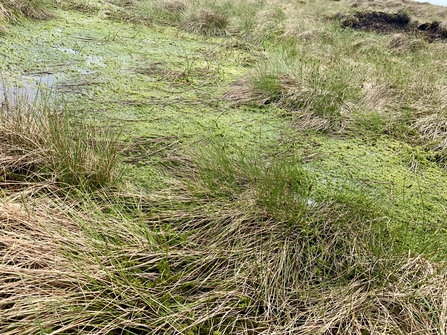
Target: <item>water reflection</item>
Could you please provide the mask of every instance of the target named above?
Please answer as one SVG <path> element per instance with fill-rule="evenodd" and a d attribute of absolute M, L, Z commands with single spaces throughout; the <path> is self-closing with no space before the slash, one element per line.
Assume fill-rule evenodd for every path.
<path fill-rule="evenodd" d="M 21 102 L 36 102 L 44 92 L 52 89 L 57 81 L 57 77 L 52 73 L 42 73 L 16 76 L 6 73 L 2 73 L 0 76 L 0 103 L 2 104 L 15 105 Z"/>

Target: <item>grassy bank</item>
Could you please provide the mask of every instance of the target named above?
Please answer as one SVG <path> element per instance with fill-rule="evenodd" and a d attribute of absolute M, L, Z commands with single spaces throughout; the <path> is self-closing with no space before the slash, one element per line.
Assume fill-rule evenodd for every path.
<path fill-rule="evenodd" d="M 8 14 L 8 33 L 0 46 L 3 102 L 0 112 L 0 334 L 445 334 L 447 306 L 445 201 L 447 197 L 445 114 L 447 110 L 446 9 L 408 2 L 318 1 L 306 2 L 268 1 L 75 1 L 46 2 L 1 2 Z M 40 21 L 29 11 L 51 13 L 51 19 Z"/>

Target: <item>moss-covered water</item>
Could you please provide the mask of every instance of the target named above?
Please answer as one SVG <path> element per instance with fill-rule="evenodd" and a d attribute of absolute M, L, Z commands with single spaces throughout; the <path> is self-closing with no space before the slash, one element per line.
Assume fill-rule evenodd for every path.
<path fill-rule="evenodd" d="M 316 180 L 316 195 L 328 196 L 336 201 L 349 199 L 354 202 L 360 200 L 358 204 L 361 208 L 360 201 L 367 199 L 367 203 L 378 210 L 378 219 L 385 217 L 389 220 L 389 228 L 400 241 L 406 240 L 407 246 L 412 245 L 420 252 L 442 255 L 441 258 L 445 257 L 447 244 L 445 242 L 447 235 L 445 224 L 447 217 L 445 206 L 447 190 L 447 177 L 443 168 L 431 161 L 425 151 L 385 137 L 377 138 L 354 138 L 352 139 L 316 136 L 311 139 L 317 157 L 306 163 Z"/>
<path fill-rule="evenodd" d="M 57 101 L 62 100 L 65 107 L 73 113 L 89 117 L 92 122 L 113 124 L 121 128 L 124 140 L 130 143 L 156 138 L 171 139 L 178 143 L 197 141 L 210 134 L 231 137 L 238 141 L 268 141 L 275 138 L 275 130 L 281 122 L 264 113 L 249 110 L 228 108 L 221 103 L 221 97 L 225 91 L 226 85 L 246 71 L 247 52 L 232 46 L 231 41 L 223 39 L 209 39 L 168 27 L 147 27 L 110 21 L 100 15 L 60 11 L 55 19 L 37 22 L 27 21 L 14 28 L 14 34 L 4 38 L 0 51 L 2 59 L 0 67 L 4 77 L 14 77 L 14 83 L 23 88 L 15 92 L 34 96 L 36 92 L 27 91 L 24 77 L 41 73 L 48 74 L 57 79 L 50 96 Z M 153 181 L 144 181 L 145 176 L 153 176 L 157 173 L 146 163 L 151 162 L 151 157 L 147 157 L 128 167 L 132 175 L 140 184 L 150 188 Z"/>

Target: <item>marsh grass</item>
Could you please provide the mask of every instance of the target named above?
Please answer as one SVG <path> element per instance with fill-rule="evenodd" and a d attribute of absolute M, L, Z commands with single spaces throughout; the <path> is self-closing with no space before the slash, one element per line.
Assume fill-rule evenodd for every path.
<path fill-rule="evenodd" d="M 13 102 L 5 100 L 0 112 L 1 161 L 5 179 L 34 180 L 46 180 L 62 185 L 78 187 L 92 190 L 108 186 L 116 185 L 121 175 L 119 164 L 118 134 L 109 128 L 89 125 L 80 121 L 74 121 L 64 112 L 45 104 L 33 103 L 25 98 L 16 97 Z"/>
<path fill-rule="evenodd" d="M 351 106 L 359 100 L 361 95 L 353 69 L 342 62 L 333 62 L 329 63 L 308 59 L 297 59 L 286 51 L 278 54 L 273 54 L 265 61 L 259 62 L 255 73 L 246 79 L 236 81 L 223 98 L 237 105 L 247 104 L 254 104 L 259 106 L 272 104 L 287 111 L 289 115 L 293 116 L 294 122 L 299 128 L 322 129 L 337 129 L 353 118 L 348 112 Z"/>
<path fill-rule="evenodd" d="M 300 221 L 310 198 L 311 180 L 298 159 L 294 157 L 271 157 L 258 154 L 254 151 L 230 145 L 225 141 L 214 141 L 210 140 L 208 145 L 193 150 L 196 163 L 195 173 L 189 183 L 191 192 L 199 199 L 205 198 L 209 201 L 234 201 L 251 205 L 259 206 L 258 211 L 272 216 L 276 219 L 292 226 Z"/>
<path fill-rule="evenodd" d="M 210 36 L 218 36 L 224 35 L 228 32 L 226 30 L 229 24 L 229 20 L 226 13 L 217 11 L 217 10 L 208 9 L 206 10 L 200 10 L 199 12 L 193 11 L 188 14 L 187 15 L 181 24 L 183 28 L 194 33 L 197 33 Z"/>
<path fill-rule="evenodd" d="M 157 212 L 142 212 L 137 216 L 130 217 L 118 201 L 119 195 L 105 192 L 62 199 L 49 195 L 20 202 L 17 196 L 3 199 L 0 204 L 1 254 L 0 303 L 1 314 L 0 331 L 6 334 L 21 334 L 86 332 L 98 334 L 123 333 L 182 334 L 239 333 L 248 334 L 289 333 L 322 334 L 368 332 L 406 333 L 410 329 L 426 335 L 447 329 L 443 317 L 447 311 L 444 268 L 421 257 L 393 257 L 386 239 L 374 230 L 370 206 L 364 205 L 364 211 L 357 211 L 353 201 L 348 207 L 342 200 L 321 203 L 301 212 L 300 218 L 291 227 L 279 211 L 266 212 L 265 208 L 287 207 L 294 210 L 292 203 L 283 204 L 279 197 L 259 203 L 250 200 L 248 195 L 258 189 L 257 180 L 246 184 L 228 183 L 236 191 L 216 194 L 212 187 L 207 191 L 220 199 L 185 211 L 180 196 L 177 208 L 173 207 L 172 194 L 164 199 L 162 195 L 146 202 L 158 207 Z M 222 175 L 220 165 L 207 166 L 208 173 L 198 173 L 194 164 L 207 164 L 199 158 L 191 166 L 196 187 L 187 184 L 175 191 L 181 194 L 208 188 L 210 176 Z M 246 175 L 250 168 L 230 167 L 238 162 L 233 158 L 228 161 L 224 175 Z M 264 178 L 259 183 L 274 186 L 268 171 L 255 174 Z M 223 200 L 236 192 L 245 194 L 231 201 Z M 271 176 L 285 179 L 282 167 Z"/>
<path fill-rule="evenodd" d="M 10 31 L 9 25 L 12 23 L 17 23 L 23 18 L 29 18 L 41 20 L 48 19 L 55 16 L 50 12 L 49 8 L 51 8 L 51 1 L 45 0 L 5 0 L 0 3 L 0 34 L 8 34 Z"/>

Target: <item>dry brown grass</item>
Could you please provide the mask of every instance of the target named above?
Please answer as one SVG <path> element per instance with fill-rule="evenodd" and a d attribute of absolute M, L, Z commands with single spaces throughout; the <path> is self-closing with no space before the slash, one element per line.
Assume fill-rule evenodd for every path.
<path fill-rule="evenodd" d="M 166 1 L 163 1 L 162 4 L 162 8 L 168 11 L 173 12 L 183 12 L 187 10 L 187 4 L 185 1 L 179 0 L 174 0 L 168 1 L 170 0 Z"/>
<path fill-rule="evenodd" d="M 269 75 L 265 73 L 257 76 L 254 74 L 244 77 L 232 83 L 223 97 L 224 100 L 230 102 L 234 106 L 247 105 L 263 106 L 268 105 L 273 105 L 283 109 L 288 115 L 292 116 L 295 129 L 306 130 L 304 129 L 321 130 L 330 130 L 334 123 L 339 124 L 339 117 L 349 109 L 349 104 L 331 91 L 329 87 L 318 86 L 318 81 L 330 84 L 330 80 L 325 81 L 324 74 L 314 74 L 309 68 L 307 78 L 305 74 L 300 78 L 293 73 L 289 73 L 276 75 Z M 325 100 L 326 107 L 321 102 Z"/>
<path fill-rule="evenodd" d="M 400 33 L 398 33 L 391 36 L 389 44 L 388 44 L 391 50 L 396 53 L 407 52 L 415 52 L 422 48 L 426 45 L 424 41 L 423 40 L 412 37 L 406 36 L 407 35 Z"/>
<path fill-rule="evenodd" d="M 226 35 L 228 32 L 229 20 L 228 16 L 224 14 L 211 9 L 202 9 L 197 12 L 192 10 L 188 15 L 185 16 L 181 25 L 185 29 L 192 32 L 210 36 L 219 36 Z"/>
<path fill-rule="evenodd" d="M 47 19 L 54 16 L 49 12 L 47 8 L 50 3 L 49 1 L 29 0 L 3 0 L 1 4 L 0 11 L 2 15 L 10 21 L 14 21 L 18 19 L 18 17 L 23 16 L 34 19 L 40 19 L 38 20 Z"/>
<path fill-rule="evenodd" d="M 117 135 L 110 129 L 89 126 L 88 124 L 77 121 L 69 120 L 68 116 L 52 107 L 31 103 L 24 97 L 14 97 L 14 101 L 5 100 L 0 110 L 0 165 L 3 181 L 41 181 L 54 182 L 70 187 L 100 188 L 107 185 L 112 185 L 121 175 L 119 164 L 119 155 Z"/>
<path fill-rule="evenodd" d="M 255 90 L 253 82 L 252 76 L 246 76 L 248 77 L 241 78 L 231 83 L 227 92 L 224 94 L 223 99 L 227 101 L 236 106 L 239 106 L 245 104 L 265 105 L 270 99 L 268 95 L 263 92 L 259 90 Z"/>
<path fill-rule="evenodd" d="M 366 81 L 362 85 L 362 99 L 359 104 L 367 110 L 374 110 L 378 112 L 382 112 L 393 105 L 396 94 L 389 84 L 386 83 L 377 79 L 371 79 Z"/>
<path fill-rule="evenodd" d="M 44 129 L 49 127 L 42 118 L 43 123 L 40 123 L 39 119 L 35 117 L 38 112 L 25 98 L 16 97 L 15 105 L 6 101 L 0 110 L 0 158 L 1 166 L 5 175 L 13 174 L 16 172 L 21 172 L 30 176 L 37 172 L 35 168 L 39 165 L 43 163 L 45 155 L 45 134 Z"/>
<path fill-rule="evenodd" d="M 10 23 L 17 23 L 21 17 L 26 17 L 39 20 L 51 18 L 55 16 L 48 10 L 49 1 L 15 0 L 3 0 L 0 4 L 0 33 L 9 33 L 9 29 L 8 27 Z"/>
<path fill-rule="evenodd" d="M 228 101 L 235 105 L 252 104 L 261 106 L 273 103 L 276 103 L 280 106 L 292 108 L 296 105 L 305 104 L 306 97 L 310 98 L 312 93 L 301 86 L 296 80 L 287 74 L 284 75 L 272 76 L 268 79 L 272 81 L 272 86 L 264 88 L 263 86 L 257 84 L 259 79 L 253 74 L 234 81 L 230 86 L 228 91 L 223 95 L 224 100 Z"/>
<path fill-rule="evenodd" d="M 434 149 L 443 151 L 447 150 L 447 118 L 444 111 L 439 113 L 435 113 L 419 118 L 415 123 L 415 127 L 420 134 L 424 142 L 429 146 L 433 147 Z"/>
<path fill-rule="evenodd" d="M 417 97 L 414 103 L 415 108 L 418 112 L 413 122 L 413 126 L 420 135 L 420 139 L 425 147 L 431 150 L 440 150 L 444 156 L 447 149 L 447 119 L 446 115 L 447 107 L 447 86 L 440 82 L 436 83 L 430 83 L 431 86 L 426 85 L 425 83 L 419 84 L 416 81 L 415 86 L 415 92 L 418 88 Z"/>

